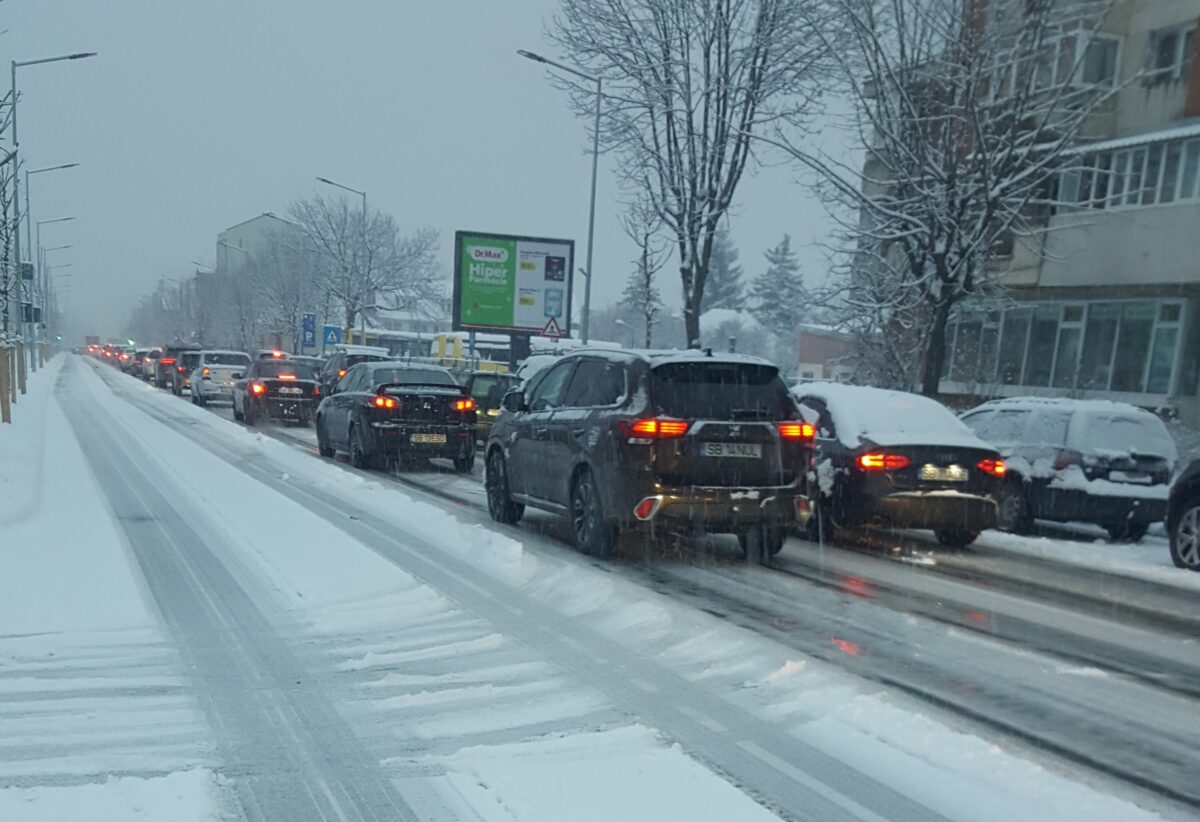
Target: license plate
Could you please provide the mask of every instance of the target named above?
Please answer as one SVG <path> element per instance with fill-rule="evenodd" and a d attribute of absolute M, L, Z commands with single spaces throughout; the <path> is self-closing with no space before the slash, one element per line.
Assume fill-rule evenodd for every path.
<path fill-rule="evenodd" d="M 417 444 L 445 444 L 447 440 L 445 433 L 415 433 L 410 436 L 410 442 Z"/>
<path fill-rule="evenodd" d="M 755 443 L 737 443 L 703 442 L 701 446 L 701 453 L 707 457 L 727 457 L 756 459 L 761 458 L 761 444 Z"/>
<path fill-rule="evenodd" d="M 1143 472 L 1113 470 L 1109 472 L 1109 479 L 1114 482 L 1120 482 L 1134 484 L 1148 485 L 1152 483 L 1152 479 L 1150 475 Z"/>
<path fill-rule="evenodd" d="M 299 395 L 303 393 L 303 391 L 301 388 L 293 387 L 283 387 L 278 389 L 278 393 L 282 394 L 291 395 Z"/>
<path fill-rule="evenodd" d="M 922 466 L 920 476 L 922 480 L 949 482 L 965 482 L 968 478 L 968 470 L 958 465 L 940 466 L 927 464 Z"/>

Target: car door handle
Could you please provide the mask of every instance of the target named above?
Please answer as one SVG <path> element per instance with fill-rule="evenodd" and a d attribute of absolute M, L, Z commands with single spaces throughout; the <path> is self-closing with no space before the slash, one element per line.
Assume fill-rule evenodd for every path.
<path fill-rule="evenodd" d="M 549 431 L 549 427 L 536 427 L 534 430 L 535 437 L 543 437 L 548 435 Z"/>
<path fill-rule="evenodd" d="M 576 428 L 572 430 L 573 436 L 577 438 L 582 438 L 586 433 L 586 428 Z"/>

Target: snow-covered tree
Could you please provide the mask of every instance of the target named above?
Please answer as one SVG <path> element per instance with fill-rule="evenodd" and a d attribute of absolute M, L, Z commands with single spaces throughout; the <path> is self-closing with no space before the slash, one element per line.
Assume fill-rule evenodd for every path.
<path fill-rule="evenodd" d="M 644 331 L 644 344 L 646 348 L 652 348 L 653 330 L 663 309 L 661 294 L 654 281 L 655 274 L 668 262 L 667 245 L 657 236 L 661 228 L 662 222 L 658 214 L 644 198 L 633 202 L 622 219 L 622 228 L 637 246 L 639 252 L 620 299 L 621 304 L 629 309 L 629 313 L 636 316 L 638 322 Z"/>
<path fill-rule="evenodd" d="M 420 229 L 409 235 L 402 234 L 398 224 L 391 215 L 377 211 L 368 213 L 364 231 L 364 214 L 344 197 L 329 197 L 317 194 L 292 204 L 291 216 L 302 228 L 316 250 L 327 258 L 318 284 L 319 290 L 343 308 L 345 328 L 354 328 L 360 312 L 380 296 L 409 305 L 419 305 L 440 299 L 441 293 L 437 280 L 439 239 L 436 229 Z"/>
<path fill-rule="evenodd" d="M 646 195 L 673 237 L 679 268 L 688 345 L 699 345 L 699 320 L 718 226 L 730 207 L 752 150 L 752 135 L 785 117 L 795 121 L 807 118 L 818 87 L 814 73 L 825 56 L 824 42 L 814 31 L 814 21 L 825 22 L 817 12 L 826 0 L 564 0 L 548 31 L 570 59 L 601 79 L 603 86 L 601 137 L 606 148 L 617 151 L 623 184 Z M 563 78 L 578 112 L 591 123 L 596 85 L 576 78 Z"/>
<path fill-rule="evenodd" d="M 709 265 L 708 278 L 702 301 L 703 311 L 719 308 L 742 310 L 745 306 L 745 290 L 742 267 L 738 263 L 738 251 L 733 241 L 727 224 L 723 224 L 718 230 L 714 241 Z"/>
<path fill-rule="evenodd" d="M 806 291 L 797 258 L 791 247 L 790 236 L 785 234 L 778 244 L 764 253 L 768 267 L 752 281 L 749 301 L 751 310 L 763 325 L 780 333 L 792 328 L 806 318 Z"/>
<path fill-rule="evenodd" d="M 1112 6 L 1112 0 L 833 0 L 843 36 L 827 42 L 854 108 L 845 125 L 850 138 L 866 155 L 866 163 L 849 162 L 820 152 L 779 132 L 775 141 L 818 174 L 823 194 L 840 223 L 849 261 L 845 296 L 869 355 L 883 357 L 881 369 L 931 395 L 937 394 L 945 356 L 947 324 L 957 304 L 997 295 L 1015 241 L 1036 254 L 1058 174 L 1072 162 L 1071 151 L 1090 115 L 1114 93 L 1114 79 L 1106 77 L 1092 37 Z"/>

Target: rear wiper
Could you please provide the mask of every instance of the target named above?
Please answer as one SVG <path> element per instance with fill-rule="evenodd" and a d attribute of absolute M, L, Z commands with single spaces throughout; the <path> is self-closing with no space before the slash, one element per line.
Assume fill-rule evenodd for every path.
<path fill-rule="evenodd" d="M 733 409 L 730 413 L 731 418 L 737 420 L 745 420 L 754 419 L 758 420 L 771 419 L 775 416 L 768 411 L 760 409 Z"/>

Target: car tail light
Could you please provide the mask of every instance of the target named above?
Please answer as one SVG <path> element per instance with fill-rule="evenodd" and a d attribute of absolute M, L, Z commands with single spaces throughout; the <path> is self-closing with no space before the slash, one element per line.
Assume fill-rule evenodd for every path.
<path fill-rule="evenodd" d="M 640 521 L 649 521 L 655 516 L 662 503 L 662 498 L 657 496 L 651 496 L 643 499 L 636 505 L 633 512 L 636 519 Z"/>
<path fill-rule="evenodd" d="M 475 401 L 469 397 L 465 399 L 457 400 L 455 403 L 455 411 L 464 412 L 474 410 L 476 406 Z"/>
<path fill-rule="evenodd" d="M 279 380 L 286 381 L 294 381 L 298 378 L 294 375 L 290 374 L 280 374 L 278 377 Z"/>
<path fill-rule="evenodd" d="M 680 437 L 687 433 L 691 423 L 687 421 L 671 419 L 648 418 L 634 421 L 624 421 L 620 424 L 626 436 L 632 439 L 666 439 Z"/>
<path fill-rule="evenodd" d="M 180 373 L 184 373 L 185 371 L 185 366 L 179 365 L 181 366 L 177 366 L 177 372 Z"/>
<path fill-rule="evenodd" d="M 815 436 L 815 430 L 814 426 L 808 423 L 787 422 L 779 424 L 779 432 L 781 437 L 785 439 L 798 440 L 812 440 Z"/>
<path fill-rule="evenodd" d="M 858 456 L 857 465 L 864 471 L 891 471 L 898 470 L 908 467 L 912 462 L 906 455 L 880 452 L 872 452 Z"/>
<path fill-rule="evenodd" d="M 1003 477 L 1006 472 L 1006 466 L 1003 460 L 987 458 L 977 463 L 977 468 L 984 473 L 997 477 Z"/>
<path fill-rule="evenodd" d="M 320 396 L 320 386 L 318 385 L 314 385 L 313 388 L 313 396 Z"/>
<path fill-rule="evenodd" d="M 397 403 L 394 398 L 382 396 L 375 396 L 372 401 L 372 405 L 378 408 L 394 409 Z"/>
<path fill-rule="evenodd" d="M 271 352 L 271 356 L 276 359 L 282 359 L 286 357 L 285 352 L 278 350 L 274 350 Z"/>
<path fill-rule="evenodd" d="M 266 391 L 266 387 L 264 384 L 257 382 L 250 384 L 250 391 L 255 395 L 263 395 Z"/>
<path fill-rule="evenodd" d="M 1053 470 L 1062 470 L 1073 465 L 1082 466 L 1083 462 L 1081 453 L 1077 451 L 1066 449 L 1062 449 L 1057 454 L 1053 466 Z"/>
<path fill-rule="evenodd" d="M 170 365 L 176 362 L 175 358 L 168 357 L 160 358 L 160 363 L 164 365 Z"/>
<path fill-rule="evenodd" d="M 209 367 L 204 367 L 202 370 L 202 378 L 211 380 L 211 373 Z"/>

